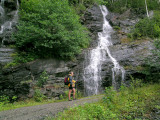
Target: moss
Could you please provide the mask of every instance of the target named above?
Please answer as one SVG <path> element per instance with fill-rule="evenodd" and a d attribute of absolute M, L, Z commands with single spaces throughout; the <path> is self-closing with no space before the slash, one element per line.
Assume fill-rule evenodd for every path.
<path fill-rule="evenodd" d="M 126 70 L 129 70 L 142 71 L 146 68 L 142 66 L 135 66 L 127 65 L 129 66 L 124 66 L 125 71 Z"/>
<path fill-rule="evenodd" d="M 115 30 L 119 30 L 122 29 L 118 26 L 113 26 L 113 29 Z"/>
<path fill-rule="evenodd" d="M 121 41 L 121 43 L 131 43 L 132 41 L 132 39 L 125 37 L 127 38 L 122 38 Z"/>
<path fill-rule="evenodd" d="M 34 82 L 32 80 L 28 80 L 26 81 L 21 81 L 20 85 L 21 84 L 28 84 Z"/>

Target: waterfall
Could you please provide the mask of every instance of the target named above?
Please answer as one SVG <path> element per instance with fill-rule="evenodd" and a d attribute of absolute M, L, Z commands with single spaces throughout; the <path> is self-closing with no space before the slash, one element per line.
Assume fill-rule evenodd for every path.
<path fill-rule="evenodd" d="M 4 15 L 4 10 L 2 6 L 0 4 L 0 12 L 2 18 Z"/>
<path fill-rule="evenodd" d="M 2 24 L 4 21 L 5 15 L 4 4 L 4 0 L 1 0 L 0 6 L 1 20 Z M 3 34 L 4 28 L 5 28 L 4 23 L 2 26 L 1 24 L 0 31 L 0 35 Z M 3 38 L 2 40 L 2 46 L 3 44 Z"/>
<path fill-rule="evenodd" d="M 114 66 L 112 69 L 112 84 L 115 89 L 117 89 L 117 78 L 119 81 L 119 75 L 121 78 L 121 83 L 125 82 L 124 81 L 125 71 L 119 64 L 115 58 L 113 57 L 112 56 L 109 49 L 109 46 L 112 46 L 111 37 L 112 32 L 113 34 L 113 30 L 109 23 L 105 18 L 108 13 L 108 11 L 106 7 L 104 6 L 100 6 L 101 11 L 103 16 L 103 31 L 98 33 L 98 45 L 96 48 L 89 50 L 88 51 L 86 54 L 85 59 L 88 59 L 88 61 L 86 60 L 87 61 L 84 66 L 87 66 L 85 67 L 84 68 L 84 73 L 83 77 L 84 81 L 85 93 L 87 96 L 91 95 L 98 94 L 101 87 L 101 66 L 107 59 L 106 55 L 108 54 L 108 55 Z"/>
<path fill-rule="evenodd" d="M 16 6 L 17 10 L 16 10 L 14 15 L 12 19 L 8 21 L 7 22 L 5 12 L 5 8 L 4 4 L 5 0 L 1 0 L 0 8 L 1 20 L 2 26 L 1 24 L 0 31 L 0 35 L 4 34 L 6 30 L 12 30 L 13 26 L 13 22 L 15 25 L 18 21 L 18 18 L 19 4 L 18 0 L 16 2 Z M 4 36 L 1 43 L 3 47 L 3 43 L 5 39 L 5 36 Z"/>

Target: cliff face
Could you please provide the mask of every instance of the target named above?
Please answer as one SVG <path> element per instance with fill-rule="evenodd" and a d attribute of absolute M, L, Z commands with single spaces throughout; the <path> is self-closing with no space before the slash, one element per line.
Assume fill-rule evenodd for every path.
<path fill-rule="evenodd" d="M 15 67 L 8 68 L 4 68 L 4 66 L 7 62 L 7 60 L 3 59 L 7 53 L 8 58 L 13 59 L 10 56 L 15 50 L 8 48 L 1 47 L 0 52 L 1 58 L 0 62 L 1 66 L 0 71 L 0 83 L 1 93 L 6 94 L 11 96 L 16 94 L 20 97 L 31 97 L 34 95 L 34 91 L 37 87 L 37 83 L 40 79 L 40 77 L 45 70 L 48 77 L 47 83 L 41 88 L 41 92 L 49 97 L 54 97 L 58 98 L 62 94 L 64 94 L 64 91 L 69 89 L 63 85 L 64 78 L 70 70 L 74 71 L 75 75 L 75 80 L 79 81 L 77 84 L 78 89 L 83 92 L 84 88 L 84 83 L 83 79 L 85 55 L 86 51 L 93 48 L 97 46 L 98 37 L 97 33 L 102 31 L 103 19 L 99 6 L 95 6 L 87 10 L 86 14 L 84 15 L 83 24 L 90 30 L 90 34 L 92 41 L 90 47 L 82 52 L 78 57 L 77 55 L 77 60 L 67 62 L 54 59 L 50 59 L 36 60 L 29 63 L 19 65 Z M 129 11 L 128 11 L 121 15 L 112 13 L 111 13 L 106 17 L 110 23 L 114 28 L 118 28 L 112 35 L 112 42 L 114 45 L 109 48 L 113 57 L 119 62 L 121 66 L 123 66 L 126 71 L 126 81 L 130 80 L 129 75 L 137 75 L 141 76 L 137 71 L 140 65 L 144 64 L 144 60 L 147 56 L 151 54 L 150 50 L 154 49 L 152 42 L 149 40 L 139 41 L 135 41 L 131 42 L 127 37 L 127 33 L 130 31 L 131 27 L 135 25 L 138 20 L 138 17 L 134 15 Z M 108 59 L 102 64 L 102 70 L 101 74 L 102 82 L 102 88 L 106 86 L 110 86 L 112 83 L 112 73 L 111 68 L 113 68 L 113 64 L 107 55 L 106 55 Z M 10 52 L 5 51 L 1 49 L 11 49 Z M 7 44 L 11 44 L 8 41 Z M 117 78 L 117 83 L 119 82 Z"/>

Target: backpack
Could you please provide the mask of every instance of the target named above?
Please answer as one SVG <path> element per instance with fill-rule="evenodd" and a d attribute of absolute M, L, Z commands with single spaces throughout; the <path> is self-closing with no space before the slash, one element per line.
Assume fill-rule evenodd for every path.
<path fill-rule="evenodd" d="M 69 77 L 65 77 L 64 84 L 67 85 L 69 84 Z"/>

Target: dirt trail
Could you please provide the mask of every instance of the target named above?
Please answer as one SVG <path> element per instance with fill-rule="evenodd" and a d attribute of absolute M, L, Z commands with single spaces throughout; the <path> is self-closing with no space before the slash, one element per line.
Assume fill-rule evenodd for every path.
<path fill-rule="evenodd" d="M 47 104 L 34 106 L 28 107 L 19 108 L 11 110 L 5 111 L 0 112 L 0 120 L 43 120 L 47 117 L 51 116 L 52 117 L 54 116 L 59 112 L 63 111 L 64 109 L 80 105 L 83 105 L 85 103 L 90 103 L 97 102 L 100 98 L 101 100 L 102 96 L 93 96 L 91 97 L 83 98 L 78 100 L 70 101 L 66 101 L 62 102 L 54 103 Z"/>

